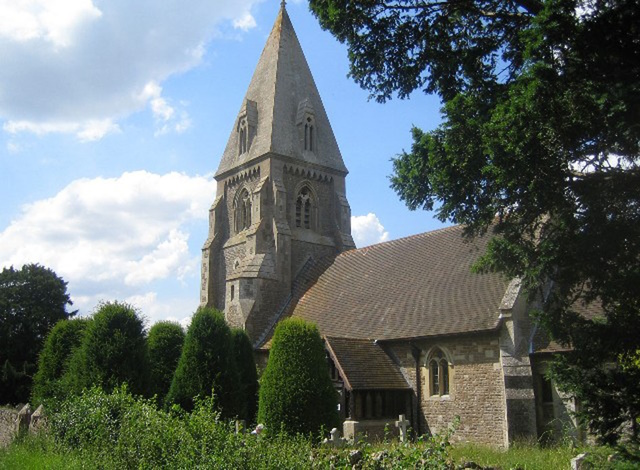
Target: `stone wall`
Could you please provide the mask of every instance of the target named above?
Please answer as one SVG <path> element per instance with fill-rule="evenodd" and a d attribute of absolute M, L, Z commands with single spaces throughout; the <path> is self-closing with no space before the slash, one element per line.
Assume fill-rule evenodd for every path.
<path fill-rule="evenodd" d="M 460 424 L 453 437 L 454 441 L 471 441 L 496 446 L 506 446 L 505 431 L 505 401 L 498 335 L 487 334 L 436 341 L 426 341 L 414 343 L 421 350 L 419 375 L 421 394 L 420 407 L 415 409 L 411 421 L 415 431 L 436 433 L 446 430 L 456 417 L 460 416 Z M 426 363 L 429 352 L 435 347 L 439 347 L 445 354 L 451 364 L 450 373 L 450 391 L 448 395 L 440 396 L 429 396 L 429 371 Z M 418 403 L 415 359 L 407 342 L 390 347 L 390 352 L 399 362 L 403 373 L 414 389 L 414 402 Z M 420 420 L 419 427 L 413 424 L 416 420 L 416 413 Z"/>

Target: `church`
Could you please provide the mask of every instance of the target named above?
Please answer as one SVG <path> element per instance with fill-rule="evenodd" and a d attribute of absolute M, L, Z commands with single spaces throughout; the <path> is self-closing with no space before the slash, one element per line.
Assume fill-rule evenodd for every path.
<path fill-rule="evenodd" d="M 351 233 L 351 215 L 346 188 L 347 170 L 319 93 L 283 2 L 240 108 L 215 176 L 218 191 L 209 212 L 209 233 L 202 250 L 201 305 L 220 309 L 231 326 L 245 328 L 253 342 L 257 357 L 265 363 L 276 322 L 291 315 L 316 323 L 324 339 L 331 375 L 340 397 L 340 411 L 346 437 L 362 434 L 382 437 L 385 426 L 404 414 L 417 434 L 441 432 L 460 418 L 454 439 L 505 447 L 519 437 L 536 438 L 573 425 L 569 413 L 573 404 L 563 399 L 545 375 L 546 361 L 559 347 L 547 341 L 527 315 L 532 306 L 515 279 L 506 279 L 497 274 L 471 274 L 470 267 L 485 248 L 488 237 L 468 241 L 462 238 L 462 227 L 454 226 L 356 250 Z"/>

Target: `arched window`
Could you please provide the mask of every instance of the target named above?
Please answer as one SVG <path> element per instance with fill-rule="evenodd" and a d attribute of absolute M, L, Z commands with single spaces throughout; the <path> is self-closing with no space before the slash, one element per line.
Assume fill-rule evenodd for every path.
<path fill-rule="evenodd" d="M 309 229 L 313 228 L 313 217 L 314 205 L 313 196 L 310 190 L 306 185 L 299 192 L 296 201 L 296 227 Z"/>
<path fill-rule="evenodd" d="M 314 133 L 314 128 L 313 119 L 307 116 L 304 129 L 304 150 L 313 151 L 315 146 L 314 143 L 315 138 Z"/>
<path fill-rule="evenodd" d="M 246 119 L 240 119 L 238 126 L 238 154 L 241 155 L 247 152 L 248 148 L 248 134 L 247 123 Z"/>
<path fill-rule="evenodd" d="M 251 196 L 246 188 L 241 191 L 241 192 L 236 199 L 234 210 L 235 214 L 235 222 L 236 234 L 250 227 L 251 223 Z"/>
<path fill-rule="evenodd" d="M 450 391 L 450 365 L 443 352 L 438 347 L 430 353 L 427 364 L 429 376 L 429 396 L 438 396 L 449 395 Z"/>

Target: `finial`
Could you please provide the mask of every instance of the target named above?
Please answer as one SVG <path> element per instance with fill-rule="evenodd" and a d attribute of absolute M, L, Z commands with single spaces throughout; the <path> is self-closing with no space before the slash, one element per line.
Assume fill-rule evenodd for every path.
<path fill-rule="evenodd" d="M 284 9 L 286 6 L 286 0 L 281 0 L 281 9 Z"/>

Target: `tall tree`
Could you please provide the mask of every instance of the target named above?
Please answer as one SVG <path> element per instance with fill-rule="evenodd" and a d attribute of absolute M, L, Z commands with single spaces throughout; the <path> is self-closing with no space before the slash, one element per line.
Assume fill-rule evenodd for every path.
<path fill-rule="evenodd" d="M 258 421 L 266 425 L 267 429 L 273 432 L 283 431 L 294 435 L 299 433 L 316 435 L 323 427 L 328 430 L 338 425 L 339 421 L 337 408 L 339 399 L 330 378 L 324 346 L 318 330 L 315 325 L 298 318 L 291 318 L 281 321 L 276 327 L 267 365 L 262 377 L 259 394 Z"/>
<path fill-rule="evenodd" d="M 167 405 L 176 404 L 189 411 L 194 408 L 194 398 L 198 396 L 202 398 L 215 394 L 216 402 L 223 416 L 232 417 L 238 415 L 238 396 L 239 378 L 234 356 L 233 341 L 230 328 L 225 321 L 222 313 L 212 308 L 206 307 L 200 307 L 193 316 L 192 320 L 187 332 L 179 361 L 165 402 Z"/>
<path fill-rule="evenodd" d="M 150 395 L 156 395 L 160 402 L 164 399 L 169 390 L 181 354 L 185 336 L 184 329 L 177 323 L 166 321 L 155 323 L 150 329 L 147 339 L 147 344 L 150 366 Z"/>
<path fill-rule="evenodd" d="M 584 416 L 592 429 L 608 442 L 617 440 L 619 425 L 640 416 L 640 382 L 633 369 L 620 367 L 618 359 L 638 351 L 640 344 L 640 93 L 640 9 L 639 0 L 494 0 L 466 1 L 404 0 L 356 2 L 345 0 L 310 0 L 311 8 L 325 28 L 348 45 L 352 77 L 382 102 L 396 94 L 405 99 L 415 90 L 437 93 L 443 101 L 443 123 L 433 131 L 412 130 L 414 145 L 395 160 L 392 186 L 411 209 L 436 210 L 438 219 L 466 225 L 469 237 L 493 228 L 495 236 L 475 268 L 521 277 L 525 288 L 544 302 L 539 317 L 554 339 L 574 349 L 555 370 L 562 387 L 581 399 Z M 597 318 L 584 314 L 598 310 Z M 541 286 L 553 286 L 547 294 Z"/>
<path fill-rule="evenodd" d="M 128 304 L 115 301 L 102 303 L 98 306 L 84 332 L 81 344 L 74 352 L 69 364 L 68 371 L 63 378 L 72 391 L 78 392 L 87 387 L 98 386 L 109 392 L 126 383 L 133 394 L 147 394 L 149 365 L 146 345 L 146 341 L 143 321 L 134 307 Z"/>
<path fill-rule="evenodd" d="M 240 418 L 244 419 L 250 423 L 254 422 L 257 413 L 258 389 L 258 375 L 252 345 L 247 333 L 243 330 L 236 328 L 232 330 L 232 336 L 234 344 L 234 349 L 235 361 L 239 375 L 240 384 L 239 387 L 239 405 L 238 410 Z"/>
<path fill-rule="evenodd" d="M 65 374 L 68 370 L 70 361 L 76 349 L 82 342 L 85 330 L 89 320 L 84 318 L 76 318 L 68 320 L 61 320 L 54 326 L 46 338 L 44 346 L 38 358 L 38 368 L 34 378 L 31 396 L 31 403 L 36 406 L 50 399 L 59 399 L 66 396 L 69 391 L 64 379 Z"/>
<path fill-rule="evenodd" d="M 76 312 L 68 312 L 66 308 L 72 304 L 67 289 L 67 283 L 51 270 L 37 264 L 27 264 L 18 270 L 13 267 L 3 269 L 0 276 L 0 403 L 11 403 L 26 402 L 29 397 L 33 374 L 35 373 L 37 358 L 48 332 L 58 321 L 72 317 Z"/>

